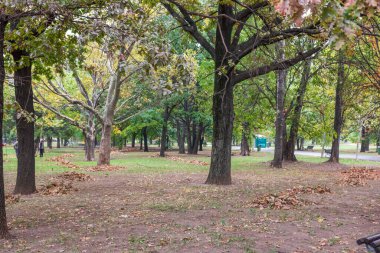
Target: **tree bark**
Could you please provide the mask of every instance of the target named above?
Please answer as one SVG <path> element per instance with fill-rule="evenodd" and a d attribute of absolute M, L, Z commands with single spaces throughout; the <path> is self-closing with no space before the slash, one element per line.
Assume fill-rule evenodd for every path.
<path fill-rule="evenodd" d="M 95 143 L 94 132 L 90 133 L 92 132 L 88 133 L 86 133 L 88 132 L 84 133 L 85 139 L 85 157 L 86 161 L 94 161 L 95 159 Z"/>
<path fill-rule="evenodd" d="M 166 144 L 167 136 L 168 127 L 169 113 L 169 107 L 167 106 L 165 106 L 163 117 L 163 123 L 161 135 L 161 140 L 160 153 L 160 157 L 165 157 Z"/>
<path fill-rule="evenodd" d="M 179 154 L 185 154 L 185 134 L 184 129 L 180 120 L 176 120 L 177 134 L 177 142 L 179 149 Z"/>
<path fill-rule="evenodd" d="M 108 91 L 103 119 L 102 133 L 99 151 L 98 165 L 109 165 L 110 163 L 111 146 L 112 128 L 116 106 L 119 99 L 120 94 L 121 80 L 121 61 L 119 61 L 118 66 L 116 71 L 112 74 L 109 86 Z"/>
<path fill-rule="evenodd" d="M 201 123 L 203 122 L 199 123 L 197 128 L 196 129 L 196 134 L 195 139 L 193 143 L 192 155 L 193 154 L 198 154 L 199 143 L 200 143 L 202 135 L 203 129 L 203 123 Z"/>
<path fill-rule="evenodd" d="M 334 132 L 331 151 L 331 155 L 328 162 L 339 163 L 339 146 L 341 131 L 343 123 L 343 101 L 344 79 L 344 53 L 341 49 L 338 53 L 338 74 L 336 90 L 335 104 L 334 127 Z"/>
<path fill-rule="evenodd" d="M 212 108 L 213 114 L 213 133 L 211 157 L 211 161 L 209 173 L 206 182 L 207 184 L 228 185 L 232 183 L 231 174 L 231 149 L 232 135 L 234 116 L 233 89 L 233 84 L 232 79 L 234 67 L 231 67 L 226 56 L 231 46 L 231 41 L 233 25 L 231 19 L 227 18 L 233 15 L 232 6 L 229 5 L 219 4 L 218 11 L 218 16 L 216 32 L 215 51 L 215 66 L 214 83 L 213 104 Z"/>
<path fill-rule="evenodd" d="M 199 143 L 199 151 L 203 151 L 204 136 L 204 133 L 205 129 L 203 129 L 202 136 Z"/>
<path fill-rule="evenodd" d="M 30 194 L 36 192 L 35 173 L 35 159 L 33 145 L 34 147 L 34 111 L 33 100 L 32 77 L 32 64 L 30 63 L 26 66 L 20 66 L 20 62 L 24 57 L 28 59 L 28 52 L 17 50 L 12 53 L 17 68 L 14 73 L 15 96 L 17 102 L 20 107 L 17 113 L 16 125 L 18 142 L 19 154 L 17 165 L 17 174 L 16 185 L 14 191 L 15 194 Z"/>
<path fill-rule="evenodd" d="M 311 59 L 305 60 L 301 81 L 297 93 L 296 103 L 294 109 L 294 113 L 292 118 L 292 122 L 289 135 L 289 138 L 286 144 L 286 148 L 287 152 L 286 151 L 284 155 L 284 159 L 288 161 L 297 161 L 295 154 L 295 149 L 296 141 L 298 138 L 298 133 L 301 115 L 304 99 L 309 78 L 310 74 L 311 63 Z"/>
<path fill-rule="evenodd" d="M 282 168 L 283 153 L 282 148 L 283 150 L 283 139 L 284 117 L 284 101 L 286 81 L 287 70 L 279 70 L 277 73 L 277 100 L 276 98 L 277 106 L 277 113 L 275 126 L 276 128 L 275 144 L 274 157 L 273 161 L 271 162 L 271 166 L 278 168 Z M 277 43 L 278 58 L 280 62 L 285 59 L 285 55 L 284 50 L 285 44 L 284 40 Z"/>
<path fill-rule="evenodd" d="M 249 156 L 250 154 L 250 148 L 249 141 L 250 131 L 248 122 L 243 122 L 242 127 L 243 128 L 242 131 L 241 149 L 240 155 L 243 156 Z"/>
<path fill-rule="evenodd" d="M 109 165 L 110 163 L 111 143 L 112 128 L 112 124 L 104 124 L 102 128 L 102 132 L 101 143 L 99 148 L 99 152 L 98 165 Z"/>
<path fill-rule="evenodd" d="M 57 147 L 56 145 L 57 148 L 61 148 L 61 141 L 60 137 L 57 137 Z"/>
<path fill-rule="evenodd" d="M 50 149 L 52 149 L 52 137 L 48 136 L 50 137 L 47 137 L 47 147 Z"/>
<path fill-rule="evenodd" d="M 144 144 L 144 152 L 149 152 L 148 145 L 147 129 L 146 125 L 144 128 L 143 126 L 142 132 Z M 163 143 L 164 147 L 165 145 L 165 143 Z M 162 142 L 161 145 L 162 146 Z"/>
<path fill-rule="evenodd" d="M 131 147 L 134 148 L 135 146 L 136 136 L 137 134 L 136 133 L 132 133 Z"/>
<path fill-rule="evenodd" d="M 4 57 L 4 53 L 3 51 L 4 47 L 4 43 L 5 29 L 7 22 L 0 19 L 0 140 L 4 139 L 3 138 L 3 126 L 4 104 L 4 90 L 5 74 Z M 3 147 L 4 146 L 0 145 L 0 238 L 5 238 L 9 237 L 9 232 L 7 224 L 6 212 L 5 203 L 5 197 L 4 178 L 3 169 L 4 171 L 3 160 Z"/>

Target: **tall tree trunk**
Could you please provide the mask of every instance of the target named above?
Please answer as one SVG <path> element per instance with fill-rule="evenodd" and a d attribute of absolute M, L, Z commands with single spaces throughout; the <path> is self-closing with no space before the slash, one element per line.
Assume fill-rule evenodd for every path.
<path fill-rule="evenodd" d="M 57 137 L 57 147 L 56 145 L 57 148 L 61 148 L 61 141 L 60 137 Z"/>
<path fill-rule="evenodd" d="M 180 120 L 176 120 L 177 134 L 177 142 L 179 149 L 179 154 L 185 154 L 185 134 L 184 129 Z"/>
<path fill-rule="evenodd" d="M 85 132 L 84 130 L 85 142 L 85 157 L 86 161 L 94 161 L 95 159 L 95 149 L 96 143 L 95 139 L 96 131 L 95 121 L 95 117 L 94 113 L 89 112 L 88 115 L 86 130 Z"/>
<path fill-rule="evenodd" d="M 39 151 L 40 136 L 37 136 L 34 141 L 34 155 L 36 156 L 38 151 Z"/>
<path fill-rule="evenodd" d="M 131 147 L 134 148 L 135 146 L 136 136 L 137 134 L 136 133 L 132 133 Z"/>
<path fill-rule="evenodd" d="M 112 124 L 104 124 L 102 128 L 102 132 L 101 143 L 99 148 L 99 152 L 98 165 L 109 165 L 110 163 L 111 146 L 112 128 Z"/>
<path fill-rule="evenodd" d="M 112 128 L 116 106 L 119 99 L 120 94 L 121 80 L 121 61 L 119 61 L 117 69 L 113 74 L 111 78 L 107 96 L 106 101 L 105 109 L 103 119 L 102 131 L 101 140 L 100 144 L 99 151 L 98 165 L 109 165 L 110 163 L 111 146 Z"/>
<path fill-rule="evenodd" d="M 32 77 L 32 67 L 31 63 L 27 66 L 23 66 L 20 63 L 23 57 L 29 57 L 28 52 L 17 50 L 12 53 L 17 68 L 14 73 L 14 78 L 15 94 L 16 100 L 20 108 L 17 113 L 17 125 L 16 123 L 19 153 L 17 165 L 17 177 L 14 192 L 16 194 L 30 194 L 36 192 L 35 173 L 35 158 L 33 146 L 34 146 L 34 111 L 33 100 Z"/>
<path fill-rule="evenodd" d="M 204 136 L 204 132 L 205 130 L 204 128 L 202 134 L 199 144 L 199 151 L 203 151 Z"/>
<path fill-rule="evenodd" d="M 366 137 L 365 126 L 362 126 L 361 135 L 361 147 L 360 152 L 365 152 L 366 150 Z"/>
<path fill-rule="evenodd" d="M 232 28 L 233 29 L 232 21 L 228 17 L 233 16 L 232 6 L 227 4 L 219 4 L 218 11 L 219 14 L 217 22 L 215 48 L 215 71 L 214 80 L 213 103 L 212 109 L 213 115 L 213 133 L 211 157 L 211 161 L 209 173 L 206 182 L 207 184 L 228 185 L 232 183 L 231 174 L 231 149 L 232 135 L 234 116 L 233 89 L 232 77 L 235 68 L 230 66 L 228 57 L 224 57 L 229 54 L 229 49 L 231 46 Z"/>
<path fill-rule="evenodd" d="M 341 131 L 343 123 L 343 102 L 344 78 L 344 53 L 341 49 L 338 53 L 338 74 L 336 90 L 335 104 L 334 127 L 334 132 L 332 144 L 331 155 L 328 161 L 330 162 L 339 163 L 339 146 Z"/>
<path fill-rule="evenodd" d="M 139 145 L 140 143 L 140 148 L 138 149 L 143 150 L 143 138 L 142 129 L 141 131 L 140 140 Z"/>
<path fill-rule="evenodd" d="M 0 141 L 3 137 L 3 126 L 4 104 L 4 88 L 5 76 L 4 55 L 4 51 L 3 53 L 4 45 L 4 38 L 5 32 L 6 22 L 0 19 Z M 9 236 L 9 233 L 7 223 L 5 203 L 5 198 L 4 177 L 3 172 L 4 168 L 3 159 L 3 147 L 4 146 L 0 145 L 0 238 L 5 238 Z"/>
<path fill-rule="evenodd" d="M 192 139 L 191 122 L 189 117 L 187 120 L 186 118 L 185 124 L 186 122 L 185 128 L 186 126 L 186 132 L 185 130 L 186 135 L 187 145 L 187 153 L 190 154 L 191 154 L 192 150 Z"/>
<path fill-rule="evenodd" d="M 309 78 L 310 74 L 311 63 L 311 59 L 305 60 L 301 81 L 297 93 L 296 103 L 294 108 L 294 112 L 291 123 L 292 122 L 289 135 L 289 138 L 286 144 L 287 151 L 284 155 L 284 159 L 288 161 L 297 161 L 295 154 L 295 150 L 296 140 L 298 140 L 298 133 L 301 115 L 304 99 Z"/>
<path fill-rule="evenodd" d="M 167 136 L 168 127 L 169 113 L 169 107 L 167 106 L 165 106 L 163 118 L 163 123 L 161 135 L 161 140 L 160 153 L 160 157 L 165 157 L 166 144 Z"/>
<path fill-rule="evenodd" d="M 90 133 L 86 133 L 88 134 L 85 134 L 85 157 L 86 161 L 94 161 L 95 159 L 95 146 L 94 135 Z"/>
<path fill-rule="evenodd" d="M 149 152 L 148 145 L 147 129 L 146 125 L 144 128 L 143 126 L 142 132 L 144 143 L 144 152 Z M 163 144 L 165 147 L 165 143 L 162 143 L 161 145 Z"/>
<path fill-rule="evenodd" d="M 52 149 L 52 137 L 48 136 L 50 137 L 47 137 L 47 147 L 50 149 Z"/>
<path fill-rule="evenodd" d="M 202 135 L 203 129 L 203 123 L 201 123 L 203 122 L 199 123 L 197 128 L 196 129 L 196 134 L 195 139 L 193 143 L 192 155 L 193 154 L 198 154 L 199 143 L 200 143 Z"/>
<path fill-rule="evenodd" d="M 242 131 L 241 149 L 240 155 L 245 156 L 249 156 L 250 154 L 250 150 L 249 139 L 248 139 L 250 135 L 250 131 L 248 122 L 243 122 L 242 127 L 243 128 Z"/>
<path fill-rule="evenodd" d="M 277 97 L 276 102 L 277 100 L 276 124 L 275 122 L 276 128 L 275 143 L 274 158 L 270 165 L 277 168 L 282 168 L 283 152 L 282 153 L 283 145 L 283 138 L 284 116 L 284 101 L 286 81 L 287 70 L 279 70 L 277 73 Z M 278 56 L 278 60 L 281 61 L 285 59 L 284 46 L 285 48 L 285 41 L 280 41 L 277 45 Z"/>

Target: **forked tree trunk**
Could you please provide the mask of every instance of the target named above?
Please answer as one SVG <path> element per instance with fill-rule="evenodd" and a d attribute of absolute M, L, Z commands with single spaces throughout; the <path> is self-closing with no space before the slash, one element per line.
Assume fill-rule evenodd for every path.
<path fill-rule="evenodd" d="M 328 162 L 339 163 L 339 146 L 341 131 L 343 123 L 343 101 L 344 79 L 344 53 L 341 49 L 338 54 L 339 59 L 338 60 L 338 74 L 336 90 L 335 104 L 334 127 L 334 132 L 331 153 L 331 155 Z"/>
<path fill-rule="evenodd" d="M 286 144 L 286 148 L 287 152 L 284 155 L 284 159 L 288 161 L 297 161 L 295 154 L 295 150 L 296 140 L 298 140 L 298 133 L 304 98 L 310 74 L 311 63 L 311 59 L 305 60 L 301 81 L 297 93 L 296 103 L 294 108 L 294 112 L 291 123 L 292 122 L 289 135 L 289 138 Z"/>
<path fill-rule="evenodd" d="M 272 162 L 271 161 L 271 166 L 278 168 L 282 168 L 283 153 L 282 148 L 283 150 L 283 139 L 284 117 L 284 101 L 286 82 L 286 70 L 279 70 L 277 73 L 277 106 L 275 128 L 276 128 L 275 143 L 274 158 Z M 277 43 L 278 58 L 280 62 L 285 59 L 284 49 L 285 45 L 285 41 L 281 41 Z"/>
<path fill-rule="evenodd" d="M 4 38 L 5 32 L 6 22 L 0 19 L 0 140 L 4 139 L 3 138 L 3 123 L 4 101 L 4 88 L 5 76 L 4 55 L 4 51 L 3 53 L 4 45 Z M 0 145 L 0 238 L 8 238 L 9 234 L 7 223 L 5 203 L 4 175 L 3 174 L 3 147 L 4 146 Z"/>
<path fill-rule="evenodd" d="M 35 173 L 35 158 L 33 146 L 34 146 L 34 111 L 33 100 L 32 77 L 32 68 L 31 63 L 27 66 L 18 66 L 23 57 L 28 57 L 28 52 L 17 50 L 12 53 L 17 68 L 14 73 L 15 97 L 20 109 L 17 113 L 17 118 L 16 123 L 19 153 L 17 165 L 17 174 L 16 185 L 14 191 L 15 194 L 30 194 L 36 192 Z"/>
<path fill-rule="evenodd" d="M 241 149 L 240 155 L 243 156 L 249 156 L 250 154 L 250 150 L 249 139 L 248 139 L 250 135 L 250 131 L 248 122 L 243 122 L 242 127 L 243 127 L 242 132 Z"/>
<path fill-rule="evenodd" d="M 120 94 L 121 82 L 121 61 L 119 61 L 117 69 L 112 75 L 109 86 L 108 91 L 103 119 L 102 131 L 101 140 L 100 144 L 99 151 L 98 165 L 110 165 L 112 128 L 116 107 L 116 105 L 119 99 Z"/>
<path fill-rule="evenodd" d="M 233 85 L 232 80 L 234 68 L 230 66 L 229 61 L 225 56 L 229 54 L 229 49 L 231 46 L 232 31 L 233 27 L 232 22 L 228 17 L 233 15 L 232 6 L 220 4 L 218 10 L 219 15 L 217 22 L 215 46 L 215 70 L 214 81 L 213 104 L 212 108 L 213 114 L 213 130 L 212 149 L 210 169 L 206 182 L 207 184 L 228 185 L 232 183 L 231 174 L 231 149 L 232 135 L 234 116 L 233 89 Z"/>

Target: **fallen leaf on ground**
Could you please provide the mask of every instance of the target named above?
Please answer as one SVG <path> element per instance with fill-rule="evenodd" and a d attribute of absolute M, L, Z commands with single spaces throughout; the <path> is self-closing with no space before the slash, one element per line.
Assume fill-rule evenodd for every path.
<path fill-rule="evenodd" d="M 107 171 L 115 171 L 127 168 L 125 167 L 118 166 L 106 165 L 98 165 L 98 166 L 86 168 L 85 170 L 88 171 L 92 172 Z"/>
<path fill-rule="evenodd" d="M 62 154 L 64 155 L 56 156 L 46 160 L 48 161 L 52 161 L 57 162 L 58 165 L 62 165 L 68 168 L 75 169 L 79 169 L 80 167 L 65 159 L 67 158 L 71 158 L 75 156 L 71 154 Z"/>
<path fill-rule="evenodd" d="M 88 175 L 83 173 L 73 172 L 66 172 L 57 176 L 56 178 L 65 180 L 74 181 L 87 181 L 93 179 Z"/>
<path fill-rule="evenodd" d="M 20 196 L 18 195 L 9 194 L 5 196 L 5 201 L 6 205 L 14 204 L 20 201 Z"/>
<path fill-rule="evenodd" d="M 252 207 L 261 208 L 282 209 L 286 210 L 291 209 L 295 207 L 304 205 L 308 202 L 299 198 L 299 194 L 320 194 L 331 193 L 331 191 L 328 187 L 319 185 L 317 186 L 300 186 L 291 188 L 279 193 L 269 194 L 264 195 L 258 197 L 249 203 L 248 205 Z"/>
<path fill-rule="evenodd" d="M 41 187 L 41 188 L 37 191 L 43 195 L 63 195 L 68 193 L 72 191 L 76 191 L 77 189 L 72 186 L 72 182 L 70 181 L 66 181 L 63 180 L 59 181 L 52 181 L 46 185 Z"/>
<path fill-rule="evenodd" d="M 367 181 L 374 180 L 378 180 L 380 177 L 380 172 L 373 169 L 363 168 L 357 168 L 353 167 L 353 168 L 341 172 L 341 174 L 342 178 L 338 182 L 342 185 L 357 186 L 363 186 L 367 184 Z"/>

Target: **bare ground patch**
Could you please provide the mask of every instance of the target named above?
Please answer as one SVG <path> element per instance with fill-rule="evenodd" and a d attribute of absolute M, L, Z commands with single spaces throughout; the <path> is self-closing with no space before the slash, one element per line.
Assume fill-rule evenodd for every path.
<path fill-rule="evenodd" d="M 353 187 L 336 183 L 341 178 L 342 167 L 330 168 L 326 165 L 316 165 L 304 163 L 289 164 L 282 170 L 273 169 L 263 163 L 261 168 L 233 173 L 234 184 L 230 186 L 212 186 L 203 184 L 208 173 L 164 173 L 147 174 L 109 173 L 105 175 L 92 175 L 96 180 L 74 182 L 78 191 L 73 191 L 69 194 L 54 196 L 34 195 L 21 197 L 21 201 L 7 206 L 10 228 L 16 239 L 0 241 L 1 252 L 161 252 L 363 252 L 363 249 L 355 245 L 355 240 L 361 236 L 376 232 L 379 228 L 380 198 L 380 180 L 369 180 L 363 187 Z M 287 191 L 287 189 L 294 191 L 299 197 L 311 204 L 289 209 L 273 209 L 264 207 L 246 206 L 247 201 L 269 194 Z M 321 194 L 326 192 L 331 188 L 331 193 Z"/>

